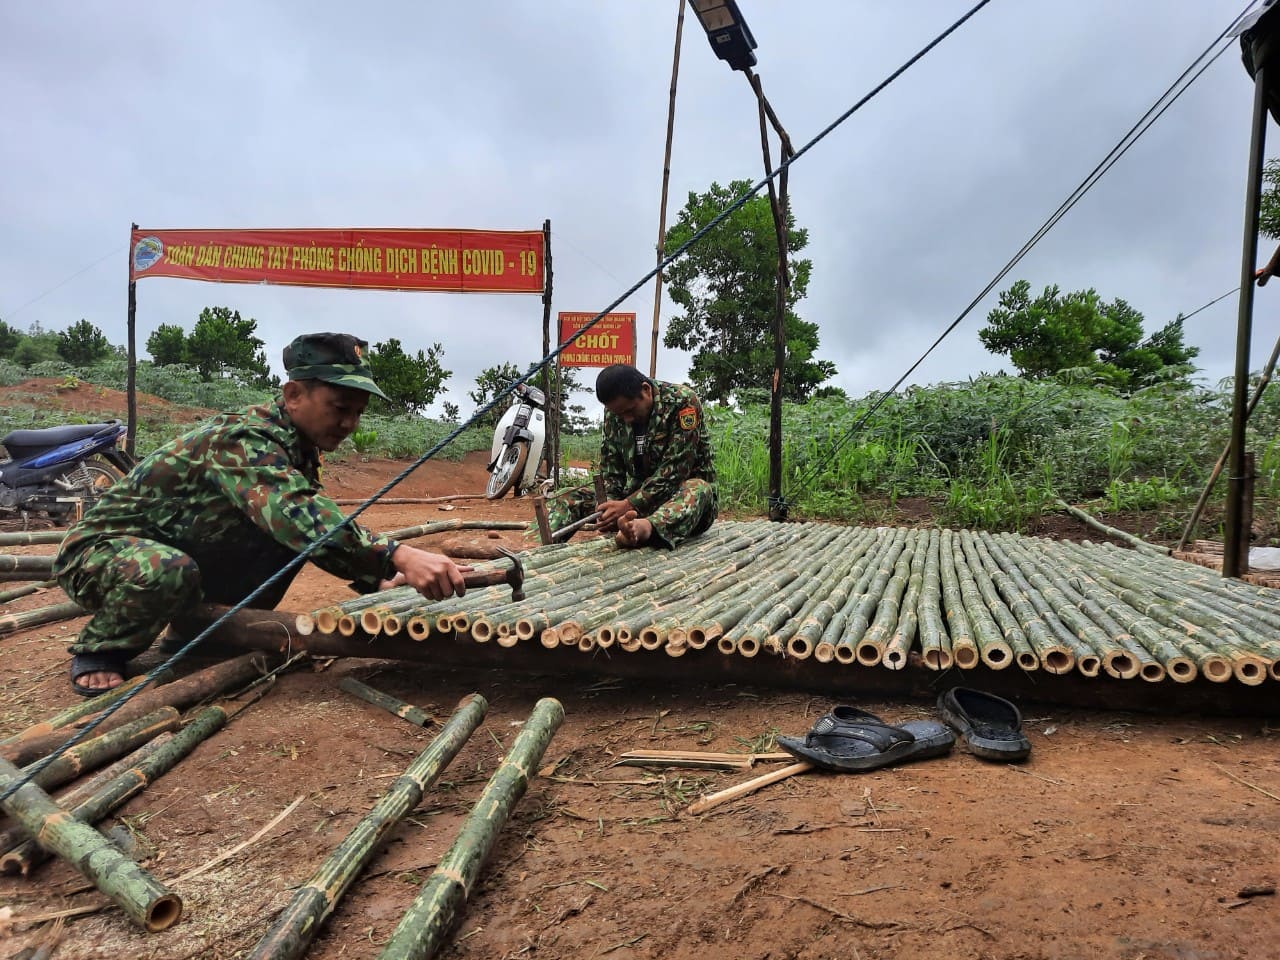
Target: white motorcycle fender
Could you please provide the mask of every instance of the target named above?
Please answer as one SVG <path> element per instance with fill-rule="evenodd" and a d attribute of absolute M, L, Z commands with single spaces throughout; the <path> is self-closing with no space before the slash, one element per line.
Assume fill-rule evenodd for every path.
<path fill-rule="evenodd" d="M 530 489 L 537 483 L 537 473 L 542 457 L 545 440 L 545 420 L 544 411 L 540 409 L 533 409 L 528 428 L 533 437 L 531 442 L 529 455 L 520 484 L 521 489 Z"/>
<path fill-rule="evenodd" d="M 521 405 L 512 403 L 501 417 L 494 432 L 489 463 L 496 461 L 503 447 L 503 439 L 509 427 L 513 424 Z"/>

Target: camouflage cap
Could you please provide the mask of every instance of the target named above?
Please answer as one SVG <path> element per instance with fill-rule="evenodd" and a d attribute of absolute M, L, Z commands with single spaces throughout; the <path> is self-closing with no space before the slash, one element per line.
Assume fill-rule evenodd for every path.
<path fill-rule="evenodd" d="M 289 380 L 318 380 L 367 392 L 387 400 L 375 383 L 366 360 L 368 346 L 367 342 L 351 335 L 338 333 L 317 333 L 298 336 L 283 352 L 283 362 Z"/>

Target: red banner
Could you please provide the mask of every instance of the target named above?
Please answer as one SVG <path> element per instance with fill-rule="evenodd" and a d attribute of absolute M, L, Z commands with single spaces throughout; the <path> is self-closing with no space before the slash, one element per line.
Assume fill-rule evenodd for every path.
<path fill-rule="evenodd" d="M 578 337 L 560 355 L 560 364 L 565 367 L 603 367 L 618 363 L 636 365 L 636 313 L 612 313 L 604 315 L 590 330 Z M 593 319 L 595 313 L 577 313 L 559 312 L 559 342 L 563 342 Z"/>
<path fill-rule="evenodd" d="M 131 238 L 131 280 L 157 276 L 207 281 L 396 290 L 502 293 L 542 293 L 544 280 L 544 240 L 542 231 L 500 231 L 412 229 L 305 229 L 193 230 L 133 230 Z"/>

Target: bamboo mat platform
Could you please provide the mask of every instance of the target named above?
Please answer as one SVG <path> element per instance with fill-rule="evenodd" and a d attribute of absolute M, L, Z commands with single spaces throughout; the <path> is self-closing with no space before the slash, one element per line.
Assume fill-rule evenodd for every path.
<path fill-rule="evenodd" d="M 1216 571 L 1221 572 L 1224 554 L 1224 543 L 1216 541 L 1196 540 L 1191 543 L 1191 549 L 1184 551 L 1174 551 L 1172 555 L 1175 559 L 1199 565 Z M 1280 588 L 1280 571 L 1269 571 L 1259 570 L 1245 573 L 1239 578 L 1245 582 L 1272 589 Z"/>
<path fill-rule="evenodd" d="M 1269 713 L 1280 674 L 1280 592 L 1222 578 L 1203 566 L 1106 544 L 1076 543 L 974 531 L 726 521 L 675 551 L 618 549 L 611 540 L 596 538 L 526 551 L 526 600 L 513 603 L 506 587 L 489 587 L 434 605 L 402 587 L 300 615 L 293 625 L 312 651 L 458 663 L 507 665 L 513 668 L 760 683 L 850 694 L 859 691 L 928 695 L 954 685 L 969 685 L 1044 701 L 1123 708 Z"/>

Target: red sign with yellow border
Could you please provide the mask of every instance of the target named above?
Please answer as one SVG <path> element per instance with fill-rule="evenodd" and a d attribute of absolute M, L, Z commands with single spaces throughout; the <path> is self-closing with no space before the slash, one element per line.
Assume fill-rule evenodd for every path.
<path fill-rule="evenodd" d="M 542 293 L 544 280 L 544 237 L 541 231 L 390 229 L 133 230 L 131 237 L 131 280 L 160 276 L 207 281 L 371 289 L 498 293 Z"/>
<path fill-rule="evenodd" d="M 588 331 L 577 337 L 560 355 L 560 364 L 565 367 L 603 367 L 618 363 L 635 365 L 636 359 L 636 313 L 611 313 L 605 315 Z M 560 312 L 558 316 L 559 326 L 558 342 L 562 343 L 594 318 L 595 313 L 578 313 Z"/>

